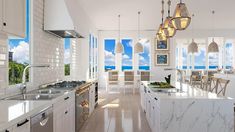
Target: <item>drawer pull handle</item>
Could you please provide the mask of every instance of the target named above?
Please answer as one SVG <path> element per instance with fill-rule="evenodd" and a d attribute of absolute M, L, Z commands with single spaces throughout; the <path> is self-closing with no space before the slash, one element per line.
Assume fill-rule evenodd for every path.
<path fill-rule="evenodd" d="M 150 91 L 147 92 L 150 93 Z"/>
<path fill-rule="evenodd" d="M 6 26 L 7 25 L 5 21 L 3 24 L 3 26 Z"/>
<path fill-rule="evenodd" d="M 69 111 L 65 111 L 65 114 L 69 113 L 67 112 Z"/>
<path fill-rule="evenodd" d="M 153 99 L 158 100 L 156 97 Z"/>
<path fill-rule="evenodd" d="M 68 100 L 69 98 L 70 97 L 66 97 L 65 99 L 64 97 L 64 100 Z"/>
<path fill-rule="evenodd" d="M 17 124 L 17 127 L 19 127 L 27 123 L 28 122 L 30 121 L 28 120 L 27 118 L 24 122 L 20 123 Z"/>
<path fill-rule="evenodd" d="M 9 130 L 5 130 L 5 132 L 9 132 Z"/>

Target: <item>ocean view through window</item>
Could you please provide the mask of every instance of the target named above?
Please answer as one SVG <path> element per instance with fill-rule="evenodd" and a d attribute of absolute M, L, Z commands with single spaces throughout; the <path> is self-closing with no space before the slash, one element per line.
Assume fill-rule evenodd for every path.
<path fill-rule="evenodd" d="M 105 39 L 104 42 L 104 57 L 105 55 L 104 60 L 105 58 L 104 67 L 105 71 L 112 70 L 116 69 L 115 68 L 115 52 L 114 54 L 115 44 L 116 43 L 115 39 Z"/>
<path fill-rule="evenodd" d="M 140 43 L 142 44 L 144 48 L 144 52 L 140 54 L 139 55 L 139 70 L 150 70 L 150 41 L 146 39 L 141 39 Z"/>
<path fill-rule="evenodd" d="M 124 52 L 122 58 L 122 71 L 127 70 L 131 70 L 133 69 L 132 62 L 132 58 L 133 58 L 132 54 L 133 50 L 133 46 L 132 39 L 122 39 L 122 43 L 124 48 Z"/>
<path fill-rule="evenodd" d="M 29 49 L 30 35 L 30 1 L 28 0 L 26 0 L 26 37 L 24 38 L 14 38 L 9 37 L 8 42 L 8 50 L 9 58 L 8 56 L 9 66 L 8 76 L 9 78 L 9 85 L 13 85 L 18 84 L 22 82 L 23 71 L 26 66 L 30 63 Z M 29 69 L 26 74 L 26 80 L 29 81 Z"/>

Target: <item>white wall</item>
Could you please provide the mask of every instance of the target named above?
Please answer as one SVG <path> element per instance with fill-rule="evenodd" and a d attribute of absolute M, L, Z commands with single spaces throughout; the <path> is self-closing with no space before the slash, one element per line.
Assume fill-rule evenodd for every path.
<path fill-rule="evenodd" d="M 151 63 L 150 69 L 151 67 L 151 80 L 159 81 L 163 81 L 165 80 L 164 77 L 170 74 L 174 77 L 174 71 L 164 71 L 164 69 L 167 66 L 155 66 L 154 62 L 154 48 L 155 36 L 156 32 L 154 31 L 141 31 L 141 38 L 146 38 L 150 40 L 151 47 L 150 45 L 151 52 L 150 50 L 151 57 L 150 55 Z M 117 31 L 99 31 L 98 35 L 99 41 L 99 85 L 103 88 L 105 88 L 105 80 L 107 77 L 107 73 L 105 73 L 104 66 L 104 39 L 109 38 L 117 39 L 118 33 Z M 135 44 L 137 42 L 138 38 L 137 31 L 121 31 L 121 38 L 129 38 L 133 39 L 133 44 Z M 168 66 L 167 67 L 174 67 L 175 63 L 175 59 L 174 57 L 175 52 L 174 47 L 174 43 L 171 39 L 170 46 L 170 65 Z M 135 58 L 134 55 L 133 58 Z M 174 80 L 174 78 L 172 79 Z"/>
<path fill-rule="evenodd" d="M 65 79 L 72 80 L 86 80 L 88 75 L 89 53 L 89 36 L 88 38 L 89 33 L 97 34 L 97 32 L 89 18 L 83 11 L 82 8 L 73 8 L 74 13 L 72 17 L 76 21 L 76 25 L 81 25 L 82 29 L 81 30 L 84 34 L 85 38 L 81 39 L 72 39 L 71 44 L 71 51 L 72 51 L 71 55 L 72 59 L 71 64 L 71 76 L 67 77 L 64 76 L 64 39 L 55 36 L 48 33 L 43 30 L 43 4 L 44 6 L 43 0 L 35 0 L 31 1 L 31 5 L 32 3 L 31 12 L 31 33 L 30 52 L 31 64 L 48 64 L 52 67 L 48 68 L 31 68 L 31 83 L 28 83 L 28 91 L 30 90 L 37 89 L 39 85 Z M 16 87 L 8 88 L 8 73 L 3 73 L 8 71 L 8 67 L 7 66 L 3 67 L 0 67 L 0 73 L 5 76 L 0 79 L 0 95 L 4 95 L 15 94 L 19 92 L 19 88 Z M 6 41 L 7 37 L 0 36 L 1 40 L 0 45 L 5 45 L 6 51 L 8 45 Z M 74 2 L 73 0 L 69 0 L 67 1 Z M 4 53 L 1 50 L 0 53 Z"/>

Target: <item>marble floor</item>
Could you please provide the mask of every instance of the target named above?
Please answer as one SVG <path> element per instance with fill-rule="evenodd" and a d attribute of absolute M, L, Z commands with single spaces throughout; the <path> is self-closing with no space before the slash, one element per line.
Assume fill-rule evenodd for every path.
<path fill-rule="evenodd" d="M 92 114 L 81 129 L 80 132 L 151 132 L 150 128 L 145 117 L 144 113 L 141 109 L 140 103 L 140 99 L 139 94 L 130 94 L 116 93 L 108 94 L 104 92 L 100 93 L 99 94 L 99 105 Z"/>

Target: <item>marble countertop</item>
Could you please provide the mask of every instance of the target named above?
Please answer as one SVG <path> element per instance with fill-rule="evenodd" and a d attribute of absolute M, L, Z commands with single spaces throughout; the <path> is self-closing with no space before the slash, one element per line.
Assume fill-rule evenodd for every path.
<path fill-rule="evenodd" d="M 0 130 L 2 130 L 10 127 L 16 124 L 20 121 L 30 117 L 32 115 L 38 113 L 44 109 L 51 106 L 51 101 L 25 101 L 7 100 L 1 100 L 0 103 Z"/>
<path fill-rule="evenodd" d="M 143 84 L 150 89 L 152 94 L 157 96 L 158 97 L 166 99 L 233 99 L 228 97 L 217 96 L 217 94 L 209 92 L 203 90 L 198 88 L 194 88 L 187 84 L 183 84 L 183 92 L 177 92 L 176 90 L 172 90 L 172 92 L 159 92 L 154 89 L 156 88 L 152 88 L 147 85 L 151 82 L 146 81 L 142 81 Z M 180 88 L 180 84 L 178 83 L 175 84 L 176 89 L 178 89 Z"/>
<path fill-rule="evenodd" d="M 28 119 L 32 116 L 51 106 L 56 102 L 61 99 L 62 99 L 68 95 L 69 93 L 74 92 L 74 90 L 68 91 L 61 90 L 64 92 L 57 97 L 51 100 L 10 100 L 0 100 L 0 131 L 1 131 L 10 127 L 11 127 L 21 121 L 26 119 L 27 117 Z"/>

